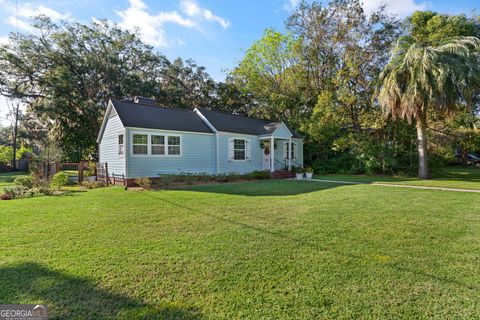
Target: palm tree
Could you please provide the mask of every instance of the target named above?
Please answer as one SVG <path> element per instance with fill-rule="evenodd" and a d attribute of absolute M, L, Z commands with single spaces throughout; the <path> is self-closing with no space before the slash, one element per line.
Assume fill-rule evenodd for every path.
<path fill-rule="evenodd" d="M 434 108 L 440 112 L 453 113 L 457 107 L 465 105 L 465 91 L 474 89 L 476 93 L 480 91 L 480 39 L 473 37 L 461 37 L 455 38 L 440 46 L 422 46 L 415 43 L 411 37 L 401 37 L 392 52 L 389 63 L 383 71 L 380 77 L 382 84 L 379 95 L 379 101 L 385 113 L 395 118 L 406 119 L 410 122 L 415 119 L 417 131 L 418 156 L 419 160 L 418 175 L 420 179 L 427 179 L 429 175 L 427 160 L 427 113 L 430 108 Z"/>

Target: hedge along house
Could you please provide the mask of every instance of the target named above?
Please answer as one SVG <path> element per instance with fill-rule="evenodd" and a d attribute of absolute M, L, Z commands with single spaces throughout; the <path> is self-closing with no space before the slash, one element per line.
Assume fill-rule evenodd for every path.
<path fill-rule="evenodd" d="M 108 164 L 109 174 L 124 174 L 130 185 L 135 177 L 158 177 L 163 174 L 199 173 L 206 174 L 219 174 L 232 173 L 245 174 L 259 170 L 269 171 L 273 174 L 289 169 L 293 166 L 303 166 L 303 138 L 290 129 L 282 122 L 274 122 L 267 120 L 240 116 L 202 108 L 188 110 L 155 106 L 155 100 L 137 97 L 131 102 L 110 100 L 97 140 L 99 147 L 99 162 Z"/>

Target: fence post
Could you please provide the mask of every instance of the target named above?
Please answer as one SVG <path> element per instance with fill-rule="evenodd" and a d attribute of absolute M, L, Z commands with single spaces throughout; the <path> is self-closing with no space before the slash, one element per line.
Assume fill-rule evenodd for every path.
<path fill-rule="evenodd" d="M 109 163 L 105 162 L 105 178 L 106 184 L 108 187 L 109 183 L 109 177 L 108 168 L 108 164 Z"/>
<path fill-rule="evenodd" d="M 80 185 L 83 181 L 84 177 L 84 166 L 85 160 L 80 160 L 80 161 L 78 165 L 78 182 Z"/>

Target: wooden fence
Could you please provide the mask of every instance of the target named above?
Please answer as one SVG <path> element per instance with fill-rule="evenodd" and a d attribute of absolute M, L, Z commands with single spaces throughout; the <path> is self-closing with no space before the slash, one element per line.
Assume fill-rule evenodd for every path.
<path fill-rule="evenodd" d="M 108 163 L 97 163 L 96 166 L 96 176 L 98 181 L 102 181 L 106 183 L 107 185 L 111 184 L 116 185 L 126 185 L 126 179 L 124 174 L 116 174 L 113 172 L 110 173 L 108 167 Z"/>

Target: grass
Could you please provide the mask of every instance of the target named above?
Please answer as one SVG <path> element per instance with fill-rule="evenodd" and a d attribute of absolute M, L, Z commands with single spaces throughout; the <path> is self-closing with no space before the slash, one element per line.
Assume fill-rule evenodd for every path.
<path fill-rule="evenodd" d="M 260 181 L 193 187 L 181 190 L 145 191 L 125 191 L 119 186 L 86 191 L 74 190 L 64 195 L 0 202 L 0 296 L 3 303 L 47 303 L 51 319 L 79 318 L 84 319 L 285 319 L 350 318 L 467 319 L 480 317 L 480 272 L 479 266 L 480 238 L 480 195 L 471 193 L 380 187 L 366 184 L 349 186 L 298 181 Z"/>
<path fill-rule="evenodd" d="M 385 176 L 377 175 L 373 176 L 359 175 L 338 175 L 334 174 L 320 175 L 315 175 L 314 178 L 319 179 L 346 181 L 369 183 L 379 183 L 396 184 L 420 186 L 442 187 L 466 189 L 480 189 L 480 168 L 472 166 L 468 167 L 456 166 L 443 168 L 432 174 L 432 179 L 426 180 L 420 180 L 416 178 L 395 176 Z"/>

